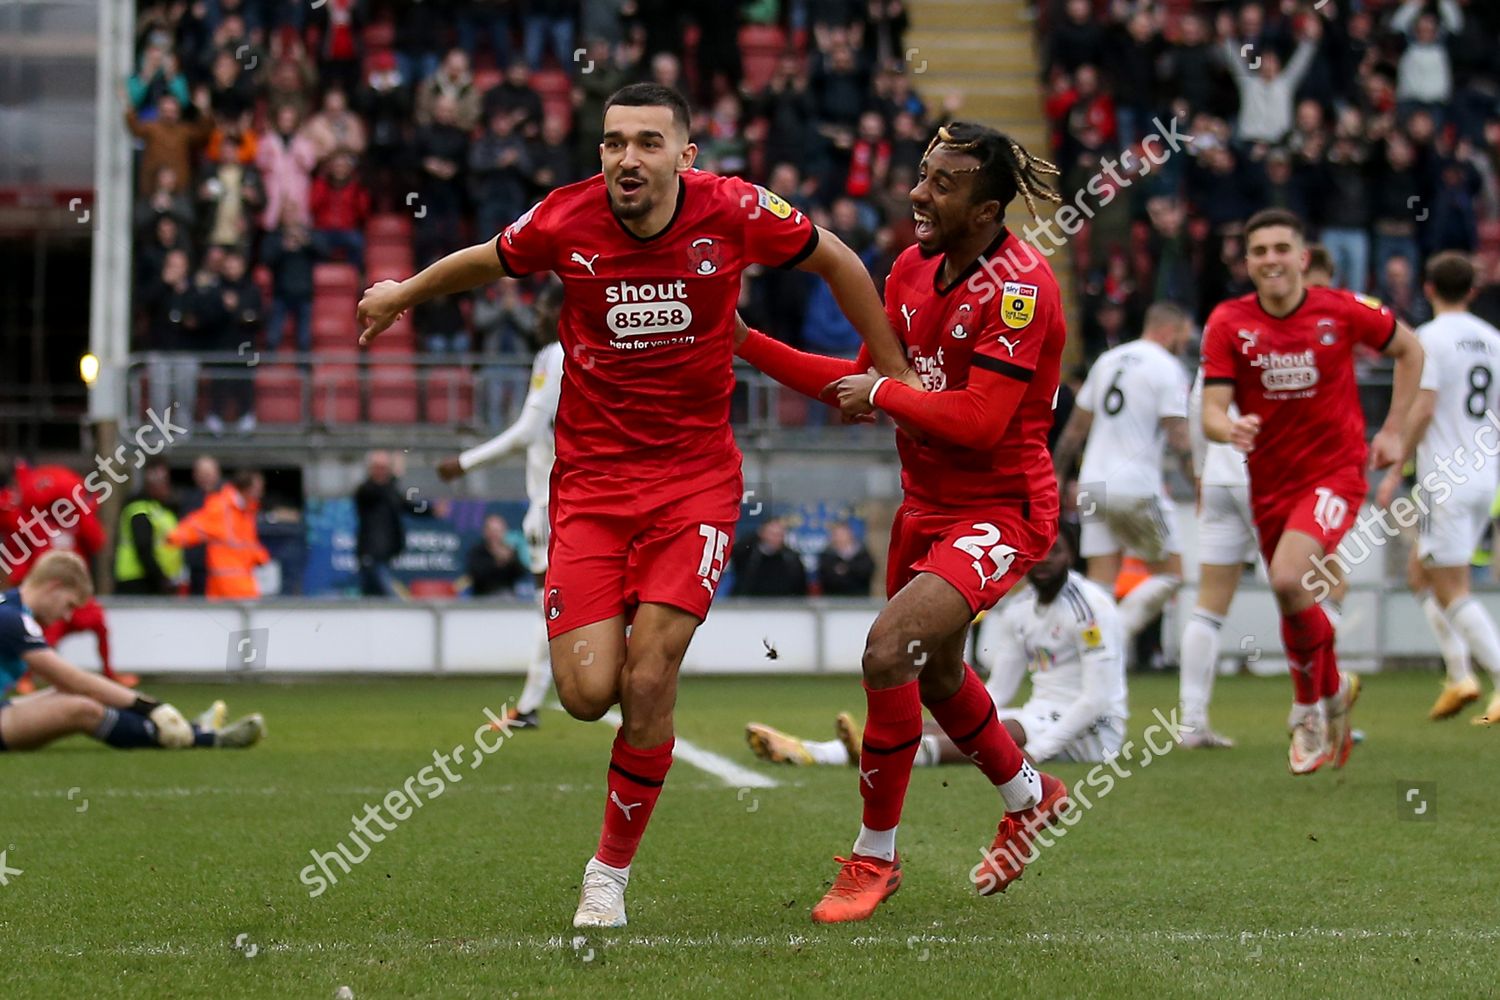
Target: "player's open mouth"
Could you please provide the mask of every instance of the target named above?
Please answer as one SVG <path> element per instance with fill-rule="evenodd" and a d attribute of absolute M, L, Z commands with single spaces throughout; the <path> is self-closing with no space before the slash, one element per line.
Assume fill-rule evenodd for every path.
<path fill-rule="evenodd" d="M 932 217 L 920 212 L 914 212 L 913 217 L 915 224 L 915 235 L 919 241 L 924 241 L 930 238 L 935 230 L 935 225 Z"/>
<path fill-rule="evenodd" d="M 638 178 L 628 177 L 623 177 L 617 182 L 622 194 L 631 195 L 643 189 L 645 185 L 644 181 Z"/>

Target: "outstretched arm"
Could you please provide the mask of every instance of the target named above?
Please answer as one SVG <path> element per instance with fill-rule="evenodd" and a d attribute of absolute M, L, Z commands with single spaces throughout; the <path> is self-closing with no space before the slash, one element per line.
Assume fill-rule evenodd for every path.
<path fill-rule="evenodd" d="M 856 360 L 834 358 L 798 350 L 751 328 L 736 349 L 737 355 L 778 382 L 815 399 L 835 406 L 839 404 L 833 393 L 823 395 L 824 390 L 843 377 L 867 371 L 869 367 L 868 351 L 862 348 Z"/>
<path fill-rule="evenodd" d="M 367 289 L 357 307 L 357 316 L 361 331 L 359 342 L 360 346 L 368 345 L 406 310 L 431 299 L 468 290 L 494 281 L 506 275 L 494 242 L 490 240 L 452 253 L 435 262 L 417 274 L 403 281 L 382 281 Z"/>
<path fill-rule="evenodd" d="M 921 391 L 889 378 L 858 374 L 845 377 L 838 384 L 840 402 L 846 413 L 858 408 L 855 404 L 867 400 L 869 405 L 885 411 L 910 433 L 915 431 L 930 439 L 965 448 L 980 450 L 992 449 L 1005 434 L 1009 423 L 1025 394 L 1031 373 L 1024 371 L 1025 381 L 1015 375 L 974 366 L 965 389 L 930 393 Z"/>

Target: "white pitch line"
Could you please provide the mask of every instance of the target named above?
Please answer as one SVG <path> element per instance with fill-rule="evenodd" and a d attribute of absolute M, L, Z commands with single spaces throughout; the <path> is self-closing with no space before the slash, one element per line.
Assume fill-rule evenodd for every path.
<path fill-rule="evenodd" d="M 841 940 L 836 936 L 810 937 L 799 934 L 765 935 L 632 935 L 614 932 L 570 936 L 527 934 L 475 938 L 412 940 L 403 935 L 376 935 L 367 940 L 286 942 L 273 940 L 253 942 L 261 954 L 369 954 L 397 946 L 405 951 L 456 952 L 467 954 L 525 951 L 536 953 L 577 951 L 584 947 L 610 949 L 707 949 L 759 950 L 782 948 L 794 950 L 887 947 L 915 948 L 920 945 L 983 947 L 1030 945 L 1099 946 L 1179 945 L 1248 945 L 1323 941 L 1450 941 L 1483 946 L 1500 940 L 1500 931 L 1466 928 L 1402 929 L 1325 928 L 1312 927 L 1291 930 L 1233 931 L 1160 930 L 1152 931 L 1085 930 L 997 935 L 922 933 L 886 935 L 864 934 Z M 223 946 L 198 943 L 136 943 L 89 946 L 86 955 L 198 957 L 232 950 L 227 941 Z M 41 946 L 35 950 L 81 958 L 86 954 L 69 945 L 56 943 Z"/>
<path fill-rule="evenodd" d="M 770 788 L 779 787 L 779 782 L 758 772 L 746 768 L 720 755 L 699 747 L 684 738 L 678 737 L 675 742 L 673 755 L 675 760 L 680 760 L 721 780 L 730 787 L 743 788 Z M 600 721 L 616 727 L 623 723 L 619 713 L 612 709 L 606 713 Z"/>

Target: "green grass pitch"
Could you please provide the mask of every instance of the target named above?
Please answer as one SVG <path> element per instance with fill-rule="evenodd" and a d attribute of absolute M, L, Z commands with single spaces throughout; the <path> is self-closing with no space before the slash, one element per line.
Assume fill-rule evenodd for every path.
<path fill-rule="evenodd" d="M 900 837 L 906 884 L 868 923 L 822 929 L 807 917 L 857 830 L 860 803 L 852 770 L 772 768 L 752 761 L 742 742 L 750 718 L 824 739 L 837 710 L 863 708 L 855 678 L 689 678 L 679 700 L 679 735 L 780 781 L 778 788 L 741 789 L 678 761 L 633 871 L 627 930 L 576 939 L 570 923 L 582 866 L 596 844 L 610 729 L 545 712 L 541 731 L 517 734 L 373 846 L 369 858 L 315 899 L 298 877 L 313 849 L 327 851 L 349 836 L 351 817 L 432 762 L 433 751 L 471 743 L 486 706 L 498 710 L 520 687 L 514 679 L 337 681 L 278 685 L 150 685 L 191 714 L 215 697 L 267 714 L 271 738 L 250 753 L 119 753 L 78 738 L 34 755 L 0 754 L 0 843 L 9 873 L 0 891 L 0 995 L 8 997 L 331 997 L 344 985 L 357 997 L 1081 997 L 1494 996 L 1500 935 L 1494 877 L 1500 866 L 1496 777 L 1500 732 L 1424 719 L 1436 686 L 1430 674 L 1370 677 L 1355 720 L 1368 735 L 1345 771 L 1295 779 L 1285 772 L 1286 680 L 1227 679 L 1217 685 L 1215 724 L 1242 742 L 1233 752 L 1174 751 L 1120 781 L 1002 897 L 978 899 L 966 879 L 998 820 L 998 798 L 970 766 L 916 771 Z M 1140 736 L 1153 708 L 1175 704 L 1176 677 L 1132 678 L 1132 736 Z M 1086 766 L 1054 768 L 1075 783 Z"/>

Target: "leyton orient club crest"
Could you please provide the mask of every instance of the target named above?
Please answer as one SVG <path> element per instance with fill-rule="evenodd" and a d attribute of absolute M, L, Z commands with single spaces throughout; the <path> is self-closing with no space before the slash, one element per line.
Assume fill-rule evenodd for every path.
<path fill-rule="evenodd" d="M 704 237 L 693 240 L 688 249 L 688 260 L 693 273 L 700 276 L 709 276 L 715 274 L 722 263 L 720 251 L 718 247 L 711 238 Z"/>

